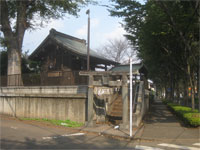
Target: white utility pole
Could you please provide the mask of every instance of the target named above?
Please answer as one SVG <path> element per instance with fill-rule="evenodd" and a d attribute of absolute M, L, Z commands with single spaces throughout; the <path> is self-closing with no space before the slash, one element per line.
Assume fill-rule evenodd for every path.
<path fill-rule="evenodd" d="M 130 57 L 130 137 L 132 137 L 132 60 Z"/>

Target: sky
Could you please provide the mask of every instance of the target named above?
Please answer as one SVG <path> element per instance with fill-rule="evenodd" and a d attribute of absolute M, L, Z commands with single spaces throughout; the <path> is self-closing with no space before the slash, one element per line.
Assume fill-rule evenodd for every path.
<path fill-rule="evenodd" d="M 90 9 L 90 16 L 91 22 L 90 27 L 91 25 L 90 32 L 90 48 L 94 50 L 101 49 L 108 41 L 109 40 L 124 38 L 123 35 L 127 33 L 126 32 L 122 27 L 120 23 L 124 23 L 123 22 L 122 18 L 115 17 L 111 17 L 106 7 L 101 6 L 97 5 L 89 5 L 89 6 L 81 8 L 81 10 L 78 14 L 78 17 L 75 16 L 67 15 L 62 19 L 56 20 L 52 20 L 47 24 L 45 24 L 43 28 L 39 26 L 37 30 L 26 31 L 25 34 L 22 48 L 23 52 L 27 51 L 30 55 L 48 35 L 51 28 L 54 28 L 55 30 L 78 38 L 87 40 L 87 30 L 88 16 L 86 13 L 87 10 Z M 97 0 L 100 5 L 109 5 L 112 3 L 108 0 Z M 138 0 L 142 3 L 146 0 Z"/>
<path fill-rule="evenodd" d="M 100 48 L 107 43 L 108 40 L 110 40 L 118 38 L 123 38 L 123 36 L 126 32 L 125 31 L 121 26 L 122 25 L 119 24 L 123 22 L 121 18 L 115 17 L 111 17 L 106 7 L 94 5 L 90 5 L 87 7 L 82 8 L 80 12 L 78 13 L 78 17 L 67 15 L 62 19 L 56 20 L 51 20 L 47 25 L 46 23 L 44 28 L 39 28 L 35 30 L 31 31 L 26 31 L 25 35 L 22 49 L 24 50 L 22 51 L 27 51 L 27 49 L 30 55 L 39 45 L 46 37 L 49 33 L 50 29 L 53 28 L 57 31 L 73 36 L 77 37 L 78 38 L 87 40 L 87 28 L 88 16 L 86 13 L 87 9 L 90 9 L 90 16 L 91 22 L 90 27 L 91 25 L 90 32 L 90 45 L 91 49 L 95 50 Z M 99 2 L 99 4 L 106 5 L 110 4 L 109 0 L 102 0 L 97 2 Z"/>

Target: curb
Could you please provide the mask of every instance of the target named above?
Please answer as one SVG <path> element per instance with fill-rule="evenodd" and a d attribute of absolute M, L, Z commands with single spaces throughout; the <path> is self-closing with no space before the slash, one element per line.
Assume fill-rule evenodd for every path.
<path fill-rule="evenodd" d="M 118 135 L 106 133 L 105 131 L 99 132 L 91 131 L 82 129 L 79 131 L 86 133 L 90 133 L 98 135 L 107 137 L 115 139 L 124 140 L 130 141 L 135 140 L 140 140 L 140 138 L 135 138 L 136 134 L 144 127 L 144 124 L 141 124 L 136 130 L 133 136 L 131 138 L 127 133 L 127 136 L 123 135 Z"/>
<path fill-rule="evenodd" d="M 133 140 L 134 140 L 134 137 L 124 136 L 117 135 L 105 133 L 106 132 L 96 132 L 92 131 L 80 130 L 81 132 L 86 133 L 93 134 L 101 136 L 104 136 L 110 138 L 121 140 L 130 140 L 128 141 Z"/>

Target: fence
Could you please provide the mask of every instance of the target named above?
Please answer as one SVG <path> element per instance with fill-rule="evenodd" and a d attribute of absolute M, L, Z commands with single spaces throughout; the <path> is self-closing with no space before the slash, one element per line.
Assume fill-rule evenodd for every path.
<path fill-rule="evenodd" d="M 79 76 L 79 71 L 57 71 L 53 71 L 55 72 L 51 72 L 36 74 L 23 74 L 21 75 L 17 74 L 6 76 L 1 76 L 0 82 L 0 86 L 2 87 L 11 86 L 56 86 L 75 85 L 87 85 L 88 83 L 88 78 L 84 76 Z"/>

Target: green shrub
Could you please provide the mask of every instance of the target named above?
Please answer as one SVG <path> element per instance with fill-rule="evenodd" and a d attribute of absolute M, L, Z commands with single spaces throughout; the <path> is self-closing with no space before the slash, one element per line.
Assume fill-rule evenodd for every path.
<path fill-rule="evenodd" d="M 191 111 L 193 110 L 190 107 L 182 106 L 175 104 L 172 103 L 165 100 L 166 101 L 163 101 L 173 113 L 175 113 L 178 118 L 179 118 L 187 125 L 194 127 L 200 126 L 200 113 L 198 113 L 198 110 Z"/>
<path fill-rule="evenodd" d="M 193 126 L 199 126 L 200 124 L 200 113 L 186 113 L 182 115 L 184 116 L 183 117 L 187 119 L 189 123 Z"/>

